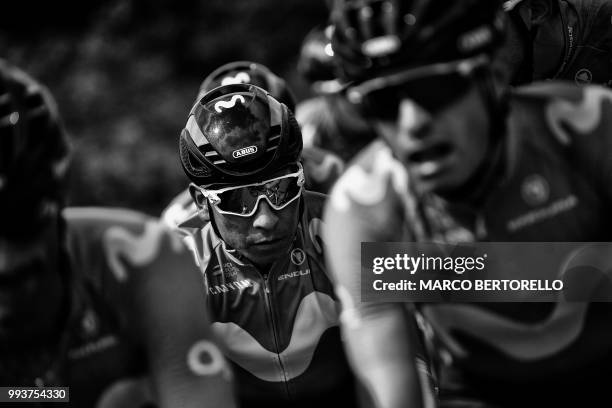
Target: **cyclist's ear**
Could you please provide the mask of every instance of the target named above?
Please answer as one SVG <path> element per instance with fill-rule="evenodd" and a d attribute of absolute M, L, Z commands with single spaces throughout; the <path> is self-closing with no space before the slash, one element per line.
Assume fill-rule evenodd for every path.
<path fill-rule="evenodd" d="M 192 184 L 189 187 L 189 192 L 194 202 L 199 209 L 207 208 L 207 199 L 197 186 L 196 186 Z"/>

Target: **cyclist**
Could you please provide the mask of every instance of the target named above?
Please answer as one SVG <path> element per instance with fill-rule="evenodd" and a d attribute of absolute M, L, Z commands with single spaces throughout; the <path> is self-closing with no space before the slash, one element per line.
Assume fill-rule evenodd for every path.
<path fill-rule="evenodd" d="M 11 387 L 69 387 L 69 403 L 61 406 L 106 408 L 117 407 L 213 407 L 234 406 L 229 369 L 212 339 L 208 319 L 200 306 L 203 297 L 194 288 L 200 277 L 189 268 L 191 257 L 160 223 L 142 214 L 126 210 L 83 208 L 64 208 L 65 176 L 69 155 L 69 146 L 53 99 L 46 88 L 16 67 L 0 60 L 0 362 L 0 385 Z"/>
<path fill-rule="evenodd" d="M 375 138 L 375 134 L 369 122 L 363 119 L 342 94 L 336 93 L 342 83 L 336 76 L 336 70 L 331 43 L 332 25 L 324 28 L 316 27 L 304 39 L 298 63 L 298 72 L 310 82 L 315 96 L 300 102 L 296 107 L 296 118 L 301 127 L 305 146 L 304 157 L 314 156 L 319 150 L 328 153 L 318 160 L 314 157 L 308 162 L 321 163 L 307 172 L 308 178 L 313 180 L 316 190 L 327 193 L 344 169 L 345 163 Z"/>
<path fill-rule="evenodd" d="M 545 79 L 559 79 L 571 81 L 578 85 L 597 84 L 612 85 L 612 30 L 609 25 L 612 14 L 612 5 L 606 0 L 509 0 L 504 2 L 504 8 L 508 13 L 509 17 L 507 45 L 503 48 L 500 58 L 512 72 L 512 85 L 518 85 Z"/>
<path fill-rule="evenodd" d="M 430 0 L 396 2 L 337 0 L 332 15 L 336 26 L 333 45 L 349 84 L 345 93 L 370 119 L 381 137 L 359 154 L 333 188 L 325 217 L 328 263 L 338 283 L 336 289 L 343 306 L 341 320 L 352 366 L 382 407 L 421 406 L 413 362 L 413 347 L 405 325 L 412 311 L 407 305 L 366 303 L 360 301 L 360 243 L 371 241 L 465 242 L 486 241 L 611 241 L 612 163 L 609 158 L 612 147 L 612 93 L 599 87 L 550 82 L 517 89 L 510 95 L 504 95 L 494 81 L 490 60 L 503 30 L 500 4 L 489 0 L 442 1 Z M 608 374 L 612 363 L 612 334 L 609 323 L 612 311 L 607 303 L 463 304 L 422 303 L 416 305 L 438 373 L 441 407 L 590 406 L 606 400 Z"/>
<path fill-rule="evenodd" d="M 249 83 L 265 89 L 292 111 L 295 109 L 295 97 L 284 80 L 273 73 L 266 66 L 250 61 L 236 61 L 222 65 L 209 74 L 200 85 L 196 102 L 200 100 L 207 92 L 219 86 L 240 83 Z M 203 220 L 208 218 L 206 210 L 198 211 L 187 188 L 175 197 L 162 213 L 161 217 L 164 223 L 173 228 L 190 217 L 197 213 Z"/>
<path fill-rule="evenodd" d="M 202 98 L 209 91 L 220 86 L 241 83 L 253 84 L 266 90 L 278 100 L 285 104 L 292 112 L 295 110 L 295 96 L 284 80 L 275 74 L 268 68 L 262 64 L 257 63 L 250 61 L 235 61 L 220 66 L 212 72 L 205 78 L 200 86 L 196 102 Z"/>
<path fill-rule="evenodd" d="M 213 89 L 194 105 L 180 137 L 180 156 L 182 165 L 191 182 L 190 192 L 198 208 L 209 211 L 210 223 L 195 217 L 181 225 L 203 275 L 207 309 L 214 321 L 212 325 L 234 369 L 241 401 L 246 406 L 318 406 L 322 407 L 353 406 L 355 402 L 352 377 L 340 342 L 336 299 L 324 265 L 321 235 L 321 210 L 325 196 L 304 190 L 304 172 L 298 160 L 303 146 L 300 131 L 291 111 L 259 87 L 248 84 L 235 84 Z"/>
<path fill-rule="evenodd" d="M 225 64 L 216 69 L 205 78 L 200 87 L 196 101 L 200 100 L 207 92 L 219 86 L 240 83 L 247 83 L 255 85 L 264 89 L 280 102 L 286 105 L 291 112 L 295 111 L 296 102 L 293 94 L 284 80 L 270 71 L 267 67 L 261 64 L 249 61 L 237 61 Z M 339 160 L 327 150 L 312 146 L 304 150 L 301 160 L 308 178 L 306 186 L 309 190 L 313 190 L 325 193 L 339 175 L 341 170 L 338 166 Z M 202 219 L 206 219 L 207 213 L 205 208 L 198 212 L 187 189 L 175 197 L 162 214 L 161 218 L 168 225 L 173 228 L 190 217 L 196 214 Z"/>

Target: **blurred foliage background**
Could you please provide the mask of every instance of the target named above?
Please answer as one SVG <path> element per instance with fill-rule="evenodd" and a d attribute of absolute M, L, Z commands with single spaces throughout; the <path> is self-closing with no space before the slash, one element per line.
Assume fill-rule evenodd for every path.
<path fill-rule="evenodd" d="M 312 27 L 326 20 L 327 10 L 323 0 L 121 0 L 59 1 L 51 2 L 23 0 L 4 5 L 0 17 L 0 57 L 19 66 L 45 83 L 55 95 L 74 146 L 69 204 L 74 205 L 125 206 L 157 215 L 173 197 L 188 184 L 178 161 L 178 137 L 201 82 L 207 74 L 220 65 L 234 60 L 250 60 L 262 63 L 287 80 L 300 100 L 307 97 L 307 86 L 297 74 L 295 68 L 302 39 Z"/>

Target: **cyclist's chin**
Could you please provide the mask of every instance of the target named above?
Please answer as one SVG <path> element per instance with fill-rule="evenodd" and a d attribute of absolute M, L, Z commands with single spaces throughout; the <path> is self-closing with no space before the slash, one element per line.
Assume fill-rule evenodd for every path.
<path fill-rule="evenodd" d="M 268 265 L 273 263 L 280 257 L 287 252 L 288 248 L 291 244 L 291 240 L 283 239 L 278 239 L 269 241 L 256 243 L 251 245 L 244 251 L 244 255 L 254 263 L 258 265 Z"/>

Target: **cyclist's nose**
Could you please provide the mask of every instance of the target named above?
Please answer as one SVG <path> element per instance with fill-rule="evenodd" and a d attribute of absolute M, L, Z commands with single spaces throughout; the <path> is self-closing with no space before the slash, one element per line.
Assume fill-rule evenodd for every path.
<path fill-rule="evenodd" d="M 398 125 L 400 133 L 411 138 L 424 138 L 429 133 L 432 122 L 432 117 L 430 113 L 410 98 L 405 98 L 401 100 L 399 108 Z"/>
<path fill-rule="evenodd" d="M 275 211 L 273 210 L 265 199 L 261 199 L 258 205 L 258 208 L 254 216 L 253 223 L 253 227 L 258 228 L 269 230 L 273 229 L 277 225 L 279 218 Z"/>

